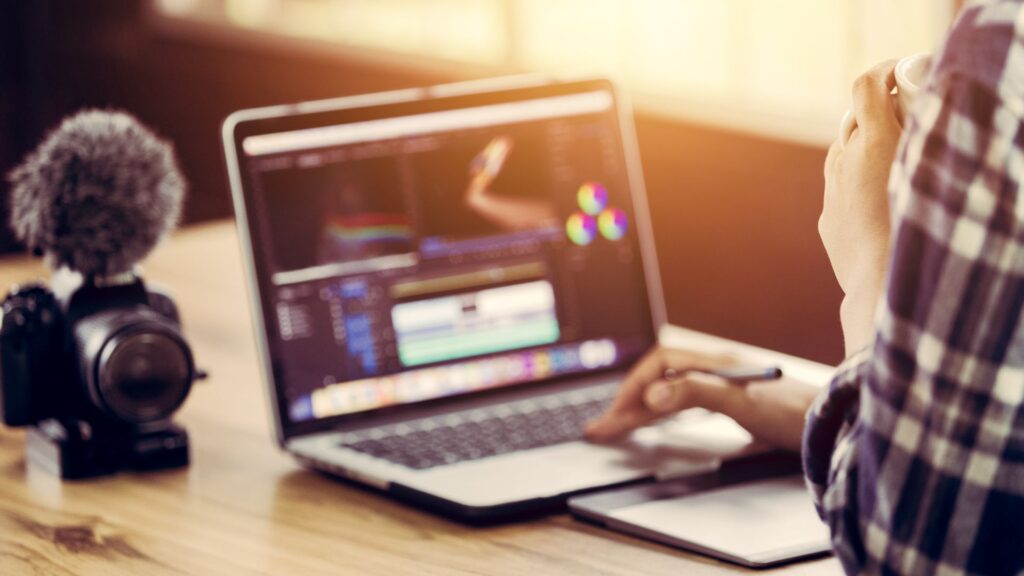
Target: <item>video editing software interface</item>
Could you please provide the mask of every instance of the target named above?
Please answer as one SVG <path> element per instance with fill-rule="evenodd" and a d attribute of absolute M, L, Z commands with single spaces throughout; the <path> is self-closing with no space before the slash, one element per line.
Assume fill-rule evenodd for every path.
<path fill-rule="evenodd" d="M 247 137 L 241 142 L 250 175 L 250 204 L 262 246 L 257 246 L 269 289 L 268 343 L 275 363 L 275 377 L 293 423 L 608 368 L 632 362 L 651 342 L 652 322 L 647 302 L 631 198 L 613 100 L 609 91 L 595 91 Z"/>

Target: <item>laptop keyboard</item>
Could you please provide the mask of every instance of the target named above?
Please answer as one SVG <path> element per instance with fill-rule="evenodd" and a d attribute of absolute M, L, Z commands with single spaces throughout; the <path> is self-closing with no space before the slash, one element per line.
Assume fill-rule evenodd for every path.
<path fill-rule="evenodd" d="M 374 429 L 365 432 L 346 434 L 341 443 L 344 447 L 417 470 L 485 458 L 502 454 L 564 443 L 581 439 L 585 424 L 600 415 L 610 403 L 619 388 L 617 383 L 561 394 L 471 410 Z"/>

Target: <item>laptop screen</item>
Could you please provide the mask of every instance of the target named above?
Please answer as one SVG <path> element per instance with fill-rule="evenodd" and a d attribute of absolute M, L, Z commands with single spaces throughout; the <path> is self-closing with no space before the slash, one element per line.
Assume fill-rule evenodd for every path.
<path fill-rule="evenodd" d="M 641 259 L 634 204 L 613 94 L 608 88 L 583 91 L 447 108 L 434 105 L 429 111 L 247 135 L 238 139 L 246 181 L 246 208 L 264 313 L 265 335 L 282 415 L 290 423 L 305 422 L 627 366 L 652 343 L 654 330 Z"/>

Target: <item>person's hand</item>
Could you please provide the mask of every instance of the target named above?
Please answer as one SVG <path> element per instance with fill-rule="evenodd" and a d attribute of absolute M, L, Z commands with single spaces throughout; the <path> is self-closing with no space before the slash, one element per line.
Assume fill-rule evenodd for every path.
<path fill-rule="evenodd" d="M 878 65 L 857 79 L 853 87 L 853 112 L 857 125 L 845 145 L 837 140 L 830 148 L 824 166 L 825 185 L 823 207 L 818 223 L 818 230 L 839 284 L 845 295 L 841 312 L 847 355 L 868 344 L 873 334 L 873 311 L 883 286 L 889 247 L 890 222 L 887 187 L 890 170 L 902 130 L 891 93 L 895 83 L 893 59 Z"/>
<path fill-rule="evenodd" d="M 486 194 L 488 189 L 501 172 L 515 142 L 508 136 L 499 136 L 492 139 L 471 162 L 469 168 L 470 181 L 467 187 L 467 197 L 472 198 Z"/>
<path fill-rule="evenodd" d="M 711 369 L 734 365 L 735 361 L 729 357 L 711 356 L 663 347 L 656 347 L 645 355 L 631 370 L 625 379 L 618 395 L 608 411 L 588 426 L 586 432 L 588 438 L 597 441 L 607 441 L 619 438 L 631 431 L 687 408 L 715 404 L 715 397 L 727 384 L 704 378 L 687 378 L 679 377 L 668 380 L 664 377 L 667 369 L 672 369 L 682 375 L 686 369 Z"/>
<path fill-rule="evenodd" d="M 738 360 L 730 356 L 712 356 L 657 346 L 637 363 L 627 376 L 617 397 L 607 412 L 588 426 L 586 433 L 588 440 L 606 442 L 621 438 L 633 430 L 691 407 L 700 407 L 729 416 L 746 429 L 757 439 L 778 447 L 799 451 L 805 414 L 820 388 L 791 379 L 747 383 L 743 385 L 730 383 L 715 377 L 699 374 L 665 380 L 665 371 L 670 368 L 683 375 L 687 369 L 711 369 L 735 366 Z"/>

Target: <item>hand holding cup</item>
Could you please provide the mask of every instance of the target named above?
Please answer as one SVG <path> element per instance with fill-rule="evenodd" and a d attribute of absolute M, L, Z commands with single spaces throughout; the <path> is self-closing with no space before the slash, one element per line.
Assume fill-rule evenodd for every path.
<path fill-rule="evenodd" d="M 913 101 L 923 84 L 928 72 L 931 61 L 931 56 L 925 53 L 905 57 L 898 62 L 895 69 L 896 91 L 894 98 L 896 108 L 897 118 L 902 126 Z M 857 122 L 852 110 L 848 110 L 843 117 L 840 125 L 839 140 L 840 147 L 844 147 L 857 127 Z"/>

